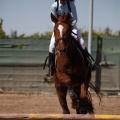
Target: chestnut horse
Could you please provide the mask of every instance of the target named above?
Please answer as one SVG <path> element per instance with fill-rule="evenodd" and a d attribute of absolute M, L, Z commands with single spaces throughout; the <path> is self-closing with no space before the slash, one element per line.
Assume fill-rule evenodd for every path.
<path fill-rule="evenodd" d="M 92 104 L 90 95 L 88 91 L 89 84 L 91 77 L 91 73 L 88 67 L 80 50 L 79 51 L 79 46 L 80 46 L 77 40 L 70 34 L 76 34 L 72 32 L 72 18 L 70 14 L 65 15 L 63 16 L 59 16 L 57 19 L 52 13 L 51 15 L 51 19 L 55 24 L 54 28 L 55 44 L 55 68 L 54 77 L 53 77 L 55 85 L 59 100 L 61 106 L 63 110 L 63 114 L 70 114 L 70 112 L 67 105 L 66 95 L 68 90 L 70 95 L 71 100 L 72 108 L 75 109 L 77 114 L 81 114 L 94 113 L 93 106 Z"/>

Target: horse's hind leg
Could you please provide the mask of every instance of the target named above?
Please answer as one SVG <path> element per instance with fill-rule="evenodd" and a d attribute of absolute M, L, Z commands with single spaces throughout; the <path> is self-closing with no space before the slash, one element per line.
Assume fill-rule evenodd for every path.
<path fill-rule="evenodd" d="M 70 112 L 68 108 L 66 98 L 67 92 L 67 88 L 63 87 L 56 87 L 59 100 L 61 106 L 63 110 L 63 114 L 70 114 Z"/>
<path fill-rule="evenodd" d="M 80 87 L 80 100 L 79 98 L 80 104 L 80 113 L 83 114 L 87 114 L 88 110 L 87 112 L 87 89 L 85 83 L 83 82 Z"/>
<path fill-rule="evenodd" d="M 90 98 L 91 97 L 87 95 L 88 89 L 88 85 L 84 83 L 82 84 L 81 85 L 80 101 L 80 107 L 79 105 L 80 109 L 80 113 L 83 114 L 87 114 L 89 112 L 90 113 L 94 113 L 93 108 L 92 102 Z"/>

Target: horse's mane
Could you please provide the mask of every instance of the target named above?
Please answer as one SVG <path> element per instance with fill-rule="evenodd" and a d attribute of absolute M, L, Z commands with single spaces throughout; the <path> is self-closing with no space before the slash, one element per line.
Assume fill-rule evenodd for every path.
<path fill-rule="evenodd" d="M 72 17 L 70 13 L 67 14 L 62 16 L 58 16 L 58 22 L 60 22 L 65 23 L 71 27 L 72 27 L 72 20 L 73 22 Z"/>

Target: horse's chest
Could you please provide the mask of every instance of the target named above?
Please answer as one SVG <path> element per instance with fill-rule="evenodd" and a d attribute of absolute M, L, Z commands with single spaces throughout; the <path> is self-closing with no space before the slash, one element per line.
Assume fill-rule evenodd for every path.
<path fill-rule="evenodd" d="M 72 62 L 74 61 L 72 61 L 67 58 L 63 59 L 64 58 L 60 59 L 59 59 L 57 64 L 57 68 L 58 72 L 62 72 L 66 74 L 70 74 L 68 75 L 73 74 L 78 74 L 78 65 L 74 65 L 76 64 Z"/>

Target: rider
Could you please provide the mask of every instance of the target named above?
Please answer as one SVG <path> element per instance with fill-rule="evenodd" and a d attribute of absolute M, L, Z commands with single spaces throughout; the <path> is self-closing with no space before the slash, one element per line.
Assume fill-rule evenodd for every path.
<path fill-rule="evenodd" d="M 79 31 L 76 26 L 77 20 L 78 20 L 77 15 L 76 8 L 74 2 L 73 2 L 75 0 L 59 0 L 55 2 L 52 5 L 51 9 L 51 13 L 57 18 L 57 15 L 64 15 L 68 13 L 69 11 L 73 19 L 72 26 L 73 26 L 73 30 L 71 30 L 75 33 L 77 34 L 75 35 L 76 34 L 72 34 L 79 42 L 81 46 L 85 59 L 87 62 L 91 71 L 95 70 L 95 66 L 97 65 L 93 64 L 92 65 L 92 61 L 90 57 L 90 54 L 89 54 L 84 42 L 84 41 Z M 48 65 L 49 69 L 47 76 L 49 76 L 53 75 L 53 67 L 54 55 L 55 41 L 54 32 L 53 32 L 50 43 L 49 48 L 49 61 Z M 69 3 L 69 7 L 68 6 L 68 1 Z M 69 10 L 69 8 L 70 7 L 71 10 Z M 53 24 L 54 26 L 54 23 Z"/>

